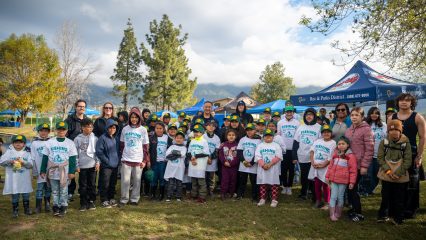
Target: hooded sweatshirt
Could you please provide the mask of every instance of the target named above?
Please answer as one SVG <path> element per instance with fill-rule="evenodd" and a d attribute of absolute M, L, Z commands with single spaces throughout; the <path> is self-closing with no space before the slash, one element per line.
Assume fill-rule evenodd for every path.
<path fill-rule="evenodd" d="M 122 150 L 122 154 L 121 161 L 126 164 L 133 166 L 135 166 L 143 162 L 148 162 L 149 160 L 148 148 L 149 144 L 149 140 L 148 133 L 145 127 L 142 126 L 142 117 L 140 111 L 137 107 L 133 107 L 130 112 L 129 117 L 129 124 L 123 128 L 120 138 L 120 147 Z M 131 117 L 133 113 L 139 118 L 138 122 L 134 126 L 131 122 Z"/>
<path fill-rule="evenodd" d="M 115 136 L 110 136 L 108 133 L 107 129 L 113 125 L 115 124 L 113 119 L 109 119 L 107 122 L 106 126 L 106 130 L 104 134 L 99 138 L 96 144 L 96 155 L 99 160 L 100 160 L 101 166 L 101 167 L 106 168 L 115 168 L 118 166 L 119 162 L 118 152 L 117 141 Z"/>
<path fill-rule="evenodd" d="M 387 161 L 394 162 L 398 162 L 396 161 L 402 160 L 401 165 L 392 173 L 400 177 L 405 176 L 410 168 L 412 163 L 412 153 L 411 146 L 409 140 L 406 136 L 402 134 L 399 140 L 395 141 L 391 140 L 389 136 L 387 137 L 388 141 L 388 146 L 385 152 L 385 145 L 384 140 L 382 140 L 379 147 L 378 156 L 378 162 L 381 169 L 385 172 L 389 170 L 393 171 Z M 402 152 L 401 144 L 405 144 L 405 148 Z"/>
<path fill-rule="evenodd" d="M 316 110 L 312 108 L 308 108 L 305 112 L 303 117 L 304 125 L 300 125 L 297 130 L 295 134 L 293 145 L 292 153 L 293 155 L 293 159 L 297 160 L 301 163 L 310 163 L 310 147 L 313 145 L 314 141 L 318 139 L 321 135 L 320 131 L 321 127 L 317 122 Z M 306 119 L 306 115 L 310 112 L 314 114 L 314 118 L 310 123 Z"/>
<path fill-rule="evenodd" d="M 368 168 L 372 160 L 374 151 L 374 142 L 373 133 L 370 125 L 363 121 L 360 125 L 356 126 L 352 123 L 351 127 L 346 130 L 345 135 L 350 141 L 351 149 L 355 154 L 357 159 L 357 163 L 358 169 L 363 168 Z"/>
<path fill-rule="evenodd" d="M 96 166 L 94 165 L 99 162 L 95 154 L 96 143 L 98 139 L 93 132 L 86 136 L 82 133 L 81 132 L 74 140 L 74 142 L 76 146 L 78 154 L 77 161 L 77 166 L 82 169 L 92 168 Z"/>
<path fill-rule="evenodd" d="M 245 126 L 249 123 L 253 123 L 253 119 L 252 115 L 246 112 L 247 108 L 245 103 L 244 101 L 240 101 L 238 104 L 241 105 L 241 103 L 244 107 L 244 109 L 241 113 L 238 109 L 238 105 L 237 106 L 235 114 L 232 115 L 236 115 L 240 117 L 241 123 Z"/>

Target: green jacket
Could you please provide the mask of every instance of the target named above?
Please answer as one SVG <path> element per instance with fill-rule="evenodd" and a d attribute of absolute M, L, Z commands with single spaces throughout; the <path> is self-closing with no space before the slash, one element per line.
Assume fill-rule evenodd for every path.
<path fill-rule="evenodd" d="M 392 161 L 398 161 L 403 158 L 401 165 L 394 173 L 395 175 L 400 176 L 404 176 L 410 167 L 412 163 L 412 155 L 411 146 L 409 141 L 407 137 L 403 133 L 399 141 L 395 142 L 391 140 L 389 136 L 387 138 L 389 142 L 386 155 L 385 157 L 385 140 L 382 140 L 379 146 L 377 159 L 380 167 L 385 172 L 390 170 L 390 166 L 386 162 L 385 160 Z M 401 150 L 401 146 L 404 142 L 406 145 L 403 152 Z"/>

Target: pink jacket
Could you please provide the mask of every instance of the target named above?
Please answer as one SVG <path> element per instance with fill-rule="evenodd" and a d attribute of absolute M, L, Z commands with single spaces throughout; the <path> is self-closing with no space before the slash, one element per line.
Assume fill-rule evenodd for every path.
<path fill-rule="evenodd" d="M 351 183 L 355 185 L 357 177 L 357 161 L 355 156 L 350 149 L 346 153 L 342 159 L 337 154 L 338 150 L 335 150 L 331 161 L 328 168 L 326 175 L 326 179 L 332 182 L 340 184 L 347 184 Z"/>
<path fill-rule="evenodd" d="M 366 122 L 362 122 L 359 126 L 351 125 L 351 127 L 346 130 L 345 135 L 350 141 L 350 147 L 356 156 L 358 169 L 362 168 L 368 168 L 372 160 L 374 151 L 374 142 L 373 133 L 371 127 Z"/>

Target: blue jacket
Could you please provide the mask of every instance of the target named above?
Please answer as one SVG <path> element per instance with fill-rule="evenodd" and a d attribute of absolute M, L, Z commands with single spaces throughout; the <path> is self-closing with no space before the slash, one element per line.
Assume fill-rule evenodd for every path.
<path fill-rule="evenodd" d="M 347 116 L 344 121 L 345 125 L 346 123 L 347 128 L 351 128 L 350 127 L 352 124 L 350 117 L 351 116 Z M 330 124 L 331 130 L 334 126 L 336 121 L 336 118 L 332 120 Z"/>
<path fill-rule="evenodd" d="M 107 132 L 102 135 L 101 135 L 96 144 L 96 156 L 97 156 L 101 163 L 101 167 L 108 168 L 114 168 L 118 167 L 119 162 L 118 151 L 118 146 L 117 141 L 115 136 L 110 136 Z M 116 125 L 118 124 L 114 121 L 107 121 L 107 125 L 106 129 L 112 125 Z"/>

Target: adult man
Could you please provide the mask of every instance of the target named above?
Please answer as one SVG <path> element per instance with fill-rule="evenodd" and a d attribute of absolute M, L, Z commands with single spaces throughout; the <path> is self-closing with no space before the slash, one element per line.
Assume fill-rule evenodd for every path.
<path fill-rule="evenodd" d="M 424 170 L 422 164 L 422 157 L 425 144 L 425 120 L 421 115 L 414 111 L 417 104 L 417 101 L 415 97 L 408 93 L 401 93 L 395 100 L 397 113 L 393 114 L 391 118 L 400 120 L 403 124 L 403 134 L 409 139 L 412 150 L 412 165 L 409 171 L 410 179 L 409 185 L 406 196 L 405 203 L 406 208 L 404 214 L 406 218 L 414 218 L 417 210 L 419 207 L 419 194 L 420 188 L 419 179 L 424 180 Z M 417 134 L 419 138 L 419 141 L 417 145 Z"/>
<path fill-rule="evenodd" d="M 216 122 L 216 126 L 219 126 L 219 122 L 218 121 L 213 115 L 212 109 L 213 105 L 213 103 L 209 101 L 206 101 L 203 106 L 203 112 L 202 114 L 198 116 L 194 116 L 191 123 L 191 131 L 195 124 L 196 120 L 200 118 L 201 119 L 205 122 L 204 123 L 212 121 L 212 120 Z M 215 133 L 217 135 L 219 135 L 219 128 L 216 128 Z"/>

